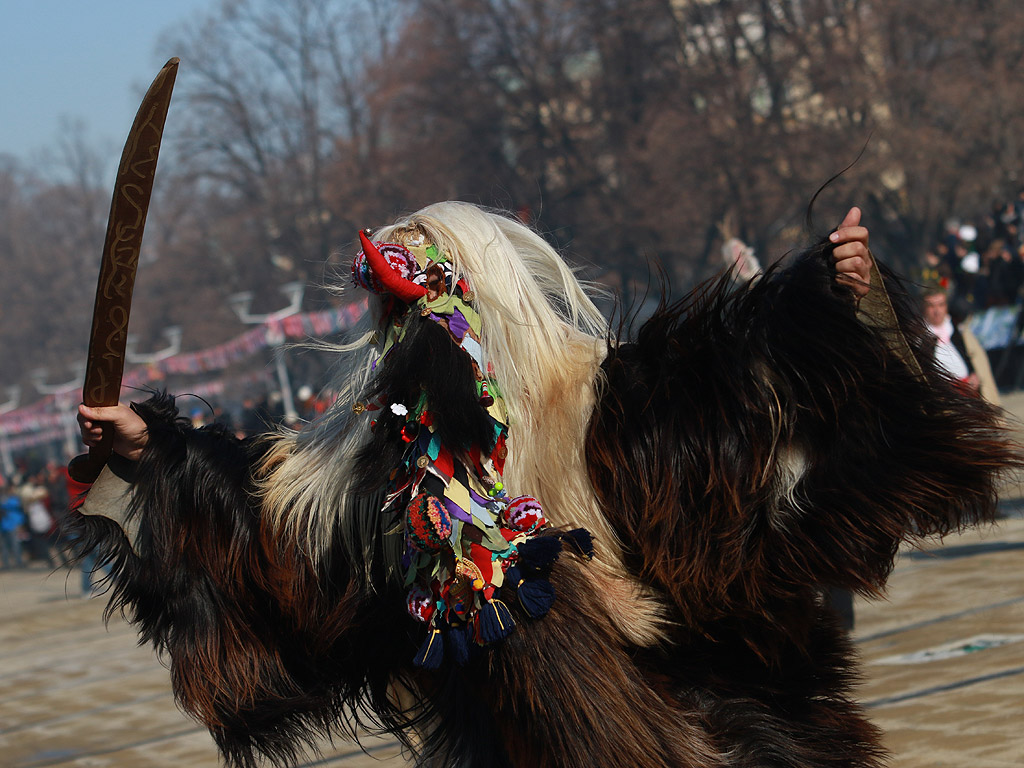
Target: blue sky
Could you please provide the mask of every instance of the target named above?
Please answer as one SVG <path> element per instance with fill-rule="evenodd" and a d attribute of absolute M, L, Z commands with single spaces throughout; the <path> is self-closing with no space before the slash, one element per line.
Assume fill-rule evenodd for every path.
<path fill-rule="evenodd" d="M 58 140 L 62 116 L 84 122 L 90 145 L 109 147 L 118 155 L 144 91 L 163 63 L 177 52 L 157 49 L 158 39 L 163 32 L 218 6 L 220 0 L 0 0 L 0 154 L 9 154 L 30 165 Z"/>

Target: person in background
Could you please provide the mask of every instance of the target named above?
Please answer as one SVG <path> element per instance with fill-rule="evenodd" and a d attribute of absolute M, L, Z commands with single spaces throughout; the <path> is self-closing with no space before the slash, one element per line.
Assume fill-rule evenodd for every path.
<path fill-rule="evenodd" d="M 938 248 L 934 248 L 927 251 L 924 256 L 921 264 L 918 268 L 916 279 L 920 284 L 938 286 L 948 292 L 952 292 L 954 288 L 954 283 L 952 278 L 953 272 L 948 261 L 941 256 Z"/>
<path fill-rule="evenodd" d="M 3 498 L 0 502 L 0 556 L 2 556 L 2 566 L 4 570 L 12 568 L 21 568 L 23 564 L 21 552 L 20 531 L 25 522 L 25 517 L 20 497 L 15 491 L 13 483 L 8 481 L 4 478 L 0 478 L 0 494 Z"/>
<path fill-rule="evenodd" d="M 97 578 L 93 575 L 98 569 L 99 558 L 93 550 L 83 554 L 79 552 L 79 565 L 81 581 L 81 596 L 87 598 L 102 591 L 99 586 L 102 577 Z M 91 484 L 83 483 L 74 480 L 65 470 L 64 475 L 66 482 L 66 493 L 69 500 L 69 511 L 76 510 L 80 507 Z M 103 570 L 105 574 L 109 574 L 110 568 L 109 564 L 104 566 Z M 76 549 L 80 549 L 80 544 L 76 539 L 73 543 Z"/>
<path fill-rule="evenodd" d="M 32 558 L 44 563 L 51 569 L 55 567 L 52 550 L 56 543 L 56 530 L 54 520 L 49 510 L 47 491 L 40 482 L 40 477 L 34 476 L 20 490 L 23 507 L 26 515 L 29 535 L 28 546 Z"/>
<path fill-rule="evenodd" d="M 49 510 L 55 522 L 54 543 L 62 564 L 66 566 L 70 563 L 73 541 L 68 537 L 63 528 L 63 523 L 70 508 L 70 499 L 68 493 L 68 475 L 66 467 L 54 460 L 50 460 L 46 464 L 41 474 L 42 480 L 45 485 L 48 496 Z"/>
<path fill-rule="evenodd" d="M 309 385 L 303 385 L 297 390 L 296 397 L 296 404 L 300 419 L 304 422 L 310 422 L 322 415 L 325 411 L 329 403 L 327 399 L 317 395 Z"/>
<path fill-rule="evenodd" d="M 950 313 L 946 293 L 940 289 L 928 289 L 923 296 L 923 309 L 925 322 L 935 338 L 935 358 L 938 365 L 961 384 L 966 391 L 979 395 L 996 406 L 1001 403 L 986 351 L 963 321 L 956 323 Z"/>

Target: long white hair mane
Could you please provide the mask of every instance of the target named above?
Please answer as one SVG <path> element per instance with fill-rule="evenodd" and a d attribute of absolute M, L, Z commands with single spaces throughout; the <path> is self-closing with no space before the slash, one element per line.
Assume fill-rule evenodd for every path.
<path fill-rule="evenodd" d="M 456 277 L 467 280 L 482 324 L 481 345 L 509 412 L 510 430 L 504 480 L 510 494 L 536 496 L 552 525 L 584 526 L 593 534 L 598 555 L 588 568 L 619 608 L 640 596 L 641 588 L 624 578 L 620 545 L 599 508 L 586 471 L 583 442 L 596 397 L 607 340 L 607 322 L 580 281 L 555 250 L 535 232 L 514 219 L 467 203 L 447 202 L 431 205 L 373 233 L 373 240 L 396 243 L 404 231 L 419 231 L 450 257 Z M 358 364 L 337 382 L 338 398 L 326 415 L 299 433 L 280 433 L 264 465 L 260 490 L 264 508 L 279 534 L 299 542 L 314 561 L 323 557 L 338 534 L 344 538 L 350 557 L 370 558 L 366 521 L 347 519 L 350 471 L 357 448 L 367 440 L 369 417 L 352 415 L 379 351 L 369 334 L 341 351 L 362 356 Z M 658 610 L 651 608 L 649 620 L 628 633 L 650 641 Z M 370 299 L 377 317 L 381 301 Z"/>

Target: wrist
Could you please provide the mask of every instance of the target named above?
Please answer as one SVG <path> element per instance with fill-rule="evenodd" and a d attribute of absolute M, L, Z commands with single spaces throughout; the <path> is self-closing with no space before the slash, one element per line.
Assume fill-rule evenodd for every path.
<path fill-rule="evenodd" d="M 120 445 L 114 444 L 113 452 L 128 461 L 135 462 L 140 459 L 148 442 L 148 433 L 144 432 L 139 437 L 130 442 L 126 441 Z"/>

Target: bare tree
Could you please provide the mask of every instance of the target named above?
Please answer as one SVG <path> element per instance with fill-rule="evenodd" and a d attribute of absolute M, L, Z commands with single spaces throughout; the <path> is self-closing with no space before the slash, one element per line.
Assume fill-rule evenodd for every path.
<path fill-rule="evenodd" d="M 232 0 L 169 35 L 183 60 L 140 271 L 133 331 L 155 345 L 167 323 L 192 325 L 191 345 L 220 339 L 239 330 L 223 299 L 238 289 L 264 290 L 266 306 L 278 301 L 277 286 L 292 279 L 320 279 L 323 266 L 362 229 L 437 199 L 458 198 L 508 208 L 537 224 L 554 242 L 588 258 L 615 285 L 643 290 L 650 258 L 662 260 L 680 289 L 713 271 L 723 224 L 769 259 L 805 241 L 801 216 L 814 190 L 864 151 L 856 166 L 831 186 L 818 211 L 823 231 L 853 202 L 866 206 L 877 251 L 908 270 L 949 215 L 979 216 L 1016 193 L 1024 158 L 1024 97 L 1014 80 L 1024 53 L 1024 7 L 1013 0 L 980 0 L 952 5 L 939 0 Z M 12 278 L 0 282 L 3 350 L 32 363 L 82 345 L 66 329 L 86 316 L 109 191 L 101 188 L 102 165 L 78 129 L 52 154 L 61 173 L 44 176 L 8 163 L 0 168 L 0 250 Z"/>
<path fill-rule="evenodd" d="M 109 196 L 101 192 L 98 180 L 103 178 L 103 164 L 97 152 L 90 147 L 78 129 L 64 131 L 65 141 L 48 164 L 51 178 L 33 173 L 12 162 L 0 169 L 0 230 L 4 231 L 0 249 L 7 278 L 0 282 L 0 349 L 19 365 L 6 367 L 0 380 L 7 386 L 15 383 L 35 367 L 50 367 L 58 377 L 77 351 L 84 357 L 98 260 L 102 245 Z"/>
<path fill-rule="evenodd" d="M 387 92 L 402 94 L 390 107 L 392 128 L 429 168 L 444 164 L 447 172 L 421 174 L 436 184 L 441 177 L 458 193 L 527 210 L 545 229 L 614 266 L 624 284 L 646 275 L 648 255 L 664 259 L 682 282 L 690 282 L 711 253 L 718 222 L 730 215 L 757 246 L 776 246 L 786 227 L 798 222 L 805 203 L 817 185 L 852 158 L 867 135 L 868 112 L 837 96 L 848 83 L 821 75 L 827 59 L 844 72 L 860 53 L 851 25 L 836 24 L 853 2 L 811 11 L 798 3 L 736 2 L 677 4 L 656 0 L 442 2 L 419 0 L 397 51 L 388 62 L 393 81 Z M 833 94 L 824 100 L 820 91 L 827 83 Z"/>
<path fill-rule="evenodd" d="M 879 121 L 878 180 L 869 193 L 878 214 L 891 223 L 888 234 L 894 251 L 905 253 L 908 267 L 939 234 L 943 220 L 953 215 L 979 218 L 991 210 L 993 202 L 1011 200 L 1021 183 L 1024 155 L 1021 130 L 1024 125 L 1024 94 L 1015 84 L 1024 52 L 1024 38 L 1018 33 L 1024 23 L 1024 7 L 1009 0 L 949 4 L 928 0 L 917 2 L 901 0 L 889 3 L 871 2 L 872 34 L 878 45 L 871 60 L 872 90 L 885 108 Z"/>
<path fill-rule="evenodd" d="M 379 18 L 384 2 L 340 3 L 327 0 L 239 0 L 222 4 L 219 10 L 175 35 L 173 45 L 186 63 L 181 71 L 177 94 L 184 106 L 184 128 L 178 130 L 178 168 L 203 182 L 200 188 L 233 207 L 233 214 L 247 219 L 244 233 L 238 232 L 239 243 L 256 262 L 270 263 L 291 277 L 305 275 L 309 264 L 323 262 L 341 238 L 353 234 L 346 201 L 327 194 L 330 170 L 340 162 L 339 152 L 348 149 L 367 154 L 366 105 L 362 90 L 364 61 L 376 59 L 386 41 Z M 258 272 L 246 269 L 242 280 L 258 277 Z"/>
<path fill-rule="evenodd" d="M 386 132 L 403 137 L 391 159 L 400 165 L 418 162 L 430 188 L 527 210 L 558 238 L 609 261 L 626 283 L 644 269 L 644 255 L 661 256 L 684 284 L 708 272 L 721 221 L 730 220 L 738 234 L 766 255 L 783 253 L 806 239 L 802 214 L 817 187 L 860 156 L 854 169 L 833 183 L 819 208 L 820 229 L 834 225 L 849 203 L 868 207 L 877 242 L 907 264 L 950 210 L 987 208 L 991 198 L 1006 194 L 1020 168 L 1021 100 L 1011 83 L 1021 56 L 1020 6 L 1007 0 L 961 4 L 868 0 L 650 0 L 466 1 L 410 0 L 410 15 L 396 51 L 386 63 Z"/>

